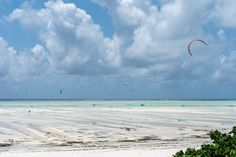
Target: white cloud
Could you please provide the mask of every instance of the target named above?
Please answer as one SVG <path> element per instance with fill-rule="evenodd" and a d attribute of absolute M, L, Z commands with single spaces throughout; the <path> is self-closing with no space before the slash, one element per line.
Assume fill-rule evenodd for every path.
<path fill-rule="evenodd" d="M 220 63 L 218 68 L 214 74 L 213 77 L 216 80 L 221 81 L 225 81 L 229 82 L 234 81 L 232 82 L 236 81 L 236 51 L 232 51 L 228 56 L 224 56 L 226 55 L 221 56 L 220 60 L 219 61 Z"/>
<path fill-rule="evenodd" d="M 64 73 L 75 74 L 86 74 L 109 73 L 113 72 L 108 68 L 112 65 L 114 69 L 114 65 L 119 66 L 119 56 L 112 47 L 114 46 L 117 47 L 116 44 L 111 43 L 117 40 L 106 39 L 101 31 L 100 26 L 94 23 L 92 19 L 84 10 L 77 8 L 74 4 L 70 3 L 65 3 L 59 0 L 57 1 L 49 1 L 45 3 L 45 7 L 39 10 L 25 9 L 15 9 L 9 17 L 9 20 L 18 20 L 25 27 L 33 28 L 38 30 L 39 37 L 45 45 L 50 56 L 49 61 L 51 66 L 53 70 Z M 110 60 L 116 59 L 115 64 Z"/>
<path fill-rule="evenodd" d="M 219 39 L 223 40 L 227 37 L 225 35 L 225 31 L 223 29 L 219 29 L 221 30 L 218 30 L 217 35 Z"/>
<path fill-rule="evenodd" d="M 11 62 L 14 62 L 14 58 L 13 60 L 15 53 L 16 55 L 16 51 L 11 47 L 9 47 L 5 40 L 2 38 L 0 38 L 0 56 L 1 54 L 0 61 L 0 78 L 4 77 L 8 74 L 10 70 Z"/>
<path fill-rule="evenodd" d="M 48 64 L 47 60 L 47 56 L 45 52 L 43 47 L 40 45 L 36 45 L 33 49 L 28 51 L 18 52 L 13 48 L 9 46 L 7 42 L 2 38 L 0 38 L 0 52 L 1 56 L 0 61 L 0 77 L 3 79 L 18 81 L 25 77 L 35 75 L 39 75 L 47 72 Z"/>
<path fill-rule="evenodd" d="M 211 18 L 215 19 L 218 24 L 222 26 L 227 27 L 236 28 L 236 21 L 234 20 L 236 16 L 236 11 L 235 7 L 236 5 L 236 1 L 234 0 L 217 0 L 215 6 L 215 7 L 211 14 Z"/>
<path fill-rule="evenodd" d="M 206 1 L 204 0 L 197 1 L 193 0 L 176 0 L 158 1 L 162 4 L 159 8 L 150 1 L 136 0 L 92 0 L 107 9 L 112 18 L 115 29 L 114 35 L 110 38 L 104 37 L 103 33 L 99 25 L 94 22 L 91 16 L 71 3 L 65 3 L 61 0 L 46 2 L 44 7 L 38 10 L 30 8 L 20 9 L 15 9 L 8 17 L 8 21 L 18 21 L 25 27 L 37 32 L 42 45 L 37 45 L 28 52 L 22 52 L 18 57 L 18 65 L 23 68 L 20 73 L 27 73 L 34 74 L 50 71 L 69 74 L 77 74 L 86 75 L 109 74 L 114 73 L 120 75 L 152 75 L 157 76 L 160 80 L 187 79 L 198 79 L 198 76 L 210 77 L 213 72 L 215 67 L 219 67 L 216 78 L 220 78 L 219 76 L 225 68 L 218 66 L 219 62 L 213 62 L 212 58 L 222 54 L 222 45 L 219 40 L 213 37 L 217 35 L 220 40 L 226 39 L 224 31 L 224 27 L 234 27 L 233 22 L 227 24 L 228 17 L 233 16 L 234 12 L 230 6 L 229 12 L 220 12 L 221 9 L 225 10 L 228 5 L 233 5 L 232 1 L 223 2 L 211 0 Z M 186 48 L 189 41 L 200 37 L 209 43 L 209 47 L 193 46 L 194 56 L 189 56 Z M 205 31 L 204 26 L 216 19 L 219 20 L 222 26 L 216 34 L 211 34 Z M 35 67 L 41 67 L 39 70 Z"/>
<path fill-rule="evenodd" d="M 186 46 L 191 39 L 202 38 L 208 41 L 212 40 L 211 36 L 207 35 L 204 31 L 203 27 L 206 22 L 207 18 L 205 18 L 209 13 L 209 9 L 214 1 L 198 1 L 200 2 L 179 0 L 162 2 L 164 4 L 159 8 L 151 3 L 151 1 L 127 0 L 118 0 L 114 1 L 104 0 L 92 0 L 95 2 L 106 8 L 113 19 L 114 27 L 116 27 L 115 35 L 120 41 L 120 52 L 123 66 L 132 71 L 138 74 L 151 74 L 160 75 L 164 78 L 176 78 L 174 75 L 179 73 L 186 76 L 191 77 L 204 73 L 204 61 L 208 60 L 211 55 L 206 55 L 204 49 L 198 49 L 199 54 L 195 56 L 195 60 L 191 60 L 191 64 L 186 61 L 189 57 L 186 50 Z M 207 50 L 211 50 L 210 46 Z M 182 66 L 188 64 L 190 66 Z"/>
<path fill-rule="evenodd" d="M 47 73 L 48 72 L 48 68 L 49 66 L 47 53 L 44 48 L 40 45 L 36 44 L 35 47 L 30 50 L 26 50 L 22 52 L 18 52 L 16 56 L 15 57 L 16 63 L 14 64 L 15 66 L 12 70 L 14 71 L 14 75 L 17 77 L 30 75 L 31 76 L 35 75 L 39 75 L 43 73 Z"/>

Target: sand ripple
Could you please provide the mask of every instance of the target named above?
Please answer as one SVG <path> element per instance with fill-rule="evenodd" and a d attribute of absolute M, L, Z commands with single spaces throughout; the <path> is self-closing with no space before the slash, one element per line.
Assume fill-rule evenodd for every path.
<path fill-rule="evenodd" d="M 32 151 L 46 149 L 93 149 L 116 148 L 131 148 L 135 147 L 146 148 L 162 148 L 191 146 L 198 146 L 203 142 L 208 142 L 210 141 L 206 134 L 213 129 L 219 129 L 225 131 L 230 130 L 232 126 L 236 124 L 236 118 L 235 114 L 236 108 L 232 107 L 216 108 L 207 108 L 173 107 L 170 109 L 166 107 L 150 109 L 127 109 L 83 108 L 60 108 L 56 109 L 38 108 L 28 108 L 12 108 L 0 109 L 0 151 L 6 151 L 5 147 L 15 150 L 21 149 Z"/>

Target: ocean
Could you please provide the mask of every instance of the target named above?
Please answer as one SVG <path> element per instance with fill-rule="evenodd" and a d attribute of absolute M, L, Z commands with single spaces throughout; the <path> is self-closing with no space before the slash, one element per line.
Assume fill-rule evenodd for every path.
<path fill-rule="evenodd" d="M 24 107 L 49 108 L 62 108 L 64 107 L 69 108 L 67 107 L 76 108 L 89 108 L 93 107 L 102 108 L 127 108 L 125 109 L 131 108 L 129 109 L 136 108 L 149 108 L 170 107 L 222 107 L 236 107 L 236 101 L 234 100 L 199 100 L 201 101 L 196 100 L 192 100 L 188 101 L 188 100 L 183 101 L 179 100 L 126 100 L 122 101 L 116 100 L 0 100 L 0 107 L 3 108 L 20 107 L 18 108 Z"/>

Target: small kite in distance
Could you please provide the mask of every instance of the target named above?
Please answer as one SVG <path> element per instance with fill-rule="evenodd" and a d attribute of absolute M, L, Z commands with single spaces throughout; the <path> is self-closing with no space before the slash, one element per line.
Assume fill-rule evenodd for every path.
<path fill-rule="evenodd" d="M 192 40 L 188 45 L 188 51 L 191 56 L 192 56 L 191 49 L 191 45 L 195 42 L 200 42 L 206 45 L 208 44 L 204 41 L 199 39 L 196 40 Z"/>
<path fill-rule="evenodd" d="M 123 85 L 126 86 L 128 85 L 128 82 L 124 82 Z"/>
<path fill-rule="evenodd" d="M 63 94 L 63 90 L 61 88 L 59 92 L 61 93 L 59 94 Z"/>

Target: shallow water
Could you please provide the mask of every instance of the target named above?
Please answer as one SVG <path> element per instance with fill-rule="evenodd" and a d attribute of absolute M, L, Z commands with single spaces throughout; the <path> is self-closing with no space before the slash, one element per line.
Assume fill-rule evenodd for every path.
<path fill-rule="evenodd" d="M 0 108 L 23 107 L 50 108 L 55 108 L 53 107 L 59 108 L 64 107 L 69 108 L 67 107 L 84 108 L 90 108 L 95 106 L 101 108 L 144 108 L 169 107 L 236 107 L 236 101 L 234 100 L 211 101 L 177 101 L 149 100 L 141 100 L 123 101 L 119 101 L 109 100 L 105 101 L 101 100 L 97 100 L 91 101 L 87 100 L 81 101 L 83 100 L 0 100 Z"/>

